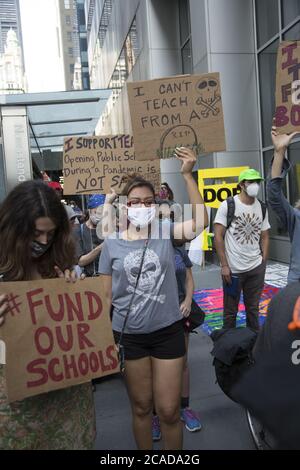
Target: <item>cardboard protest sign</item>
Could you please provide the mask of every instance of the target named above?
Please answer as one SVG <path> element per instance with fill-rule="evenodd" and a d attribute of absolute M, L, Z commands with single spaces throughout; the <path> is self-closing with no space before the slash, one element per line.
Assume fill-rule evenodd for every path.
<path fill-rule="evenodd" d="M 241 172 L 249 168 L 247 165 L 242 167 L 235 167 L 217 168 L 198 170 L 198 187 L 201 194 L 207 207 L 218 208 L 224 200 L 231 196 L 234 196 L 241 192 L 237 187 L 237 182 L 233 183 L 229 183 L 224 180 L 229 178 L 232 179 L 233 177 L 237 178 Z M 219 182 L 211 184 L 204 183 L 206 179 L 210 180 L 213 179 Z M 222 182 L 218 181 L 222 180 Z"/>
<path fill-rule="evenodd" d="M 90 381 L 91 379 L 115 373 L 119 370 L 118 361 L 113 338 L 109 314 L 99 279 L 89 278 L 72 284 L 58 279 L 24 282 L 9 282 L 1 284 L 1 292 L 8 295 L 9 311 L 4 325 L 0 330 L 1 338 L 5 344 L 6 354 L 5 374 L 9 401 L 21 400 L 27 397 Z"/>
<path fill-rule="evenodd" d="M 64 144 L 63 163 L 64 185 L 64 195 L 108 193 L 111 187 L 119 194 L 125 185 L 124 176 L 135 173 L 150 181 L 158 192 L 160 185 L 160 166 L 159 162 L 140 162 L 136 160 L 133 145 L 133 139 L 131 135 L 116 135 L 112 136 L 103 136 L 73 137 L 65 138 Z"/>
<path fill-rule="evenodd" d="M 197 155 L 216 151 L 222 151 L 226 149 L 221 95 L 220 78 L 218 72 L 202 75 L 185 75 L 138 82 L 129 82 L 127 85 L 136 156 L 137 160 L 145 160 L 169 158 L 173 156 L 175 147 L 182 146 L 193 147 Z"/>
<path fill-rule="evenodd" d="M 277 59 L 276 92 L 276 101 L 275 124 L 280 133 L 291 133 L 295 131 L 300 131 L 300 41 L 283 41 L 278 48 Z"/>

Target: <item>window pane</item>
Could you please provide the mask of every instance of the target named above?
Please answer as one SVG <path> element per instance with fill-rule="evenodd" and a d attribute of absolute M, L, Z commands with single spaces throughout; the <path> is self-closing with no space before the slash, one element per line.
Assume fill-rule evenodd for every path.
<path fill-rule="evenodd" d="M 256 10 L 257 42 L 259 48 L 279 32 L 279 17 L 277 5 L 277 0 L 256 0 Z"/>
<path fill-rule="evenodd" d="M 179 12 L 180 32 L 180 36 L 181 44 L 182 44 L 186 41 L 190 34 L 189 13 L 189 1 L 187 0 L 179 0 Z"/>
<path fill-rule="evenodd" d="M 182 50 L 182 64 L 183 72 L 184 74 L 188 74 L 192 73 L 192 56 L 191 45 L 191 41 L 189 40 L 186 44 Z"/>
<path fill-rule="evenodd" d="M 258 57 L 259 71 L 259 78 L 261 110 L 262 128 L 262 132 L 263 148 L 272 145 L 270 133 L 273 118 L 275 111 L 275 91 L 276 69 L 277 50 L 280 42 L 277 40 L 260 53 Z"/>
<path fill-rule="evenodd" d="M 299 0 L 284 0 L 280 3 L 282 3 L 282 19 L 283 27 L 287 26 L 288 24 L 294 20 L 299 14 L 300 16 L 300 4 Z"/>
<path fill-rule="evenodd" d="M 300 21 L 297 23 L 284 34 L 283 37 L 284 40 L 300 40 Z"/>
<path fill-rule="evenodd" d="M 276 215 L 271 208 L 268 208 L 269 216 L 269 221 L 271 226 L 270 233 L 271 235 L 276 236 L 280 235 L 281 236 L 287 236 L 287 234 L 286 230 L 281 228 L 278 220 L 276 216 Z M 265 174 L 266 179 L 270 171 L 271 163 L 273 156 L 273 150 L 270 150 L 263 153 L 264 174 Z M 287 189 L 286 180 L 283 185 L 283 191 L 286 198 L 287 195 Z"/>
<path fill-rule="evenodd" d="M 85 26 L 85 13 L 83 8 L 79 8 L 77 12 L 78 14 L 78 19 L 79 25 L 81 25 Z"/>
<path fill-rule="evenodd" d="M 290 203 L 294 206 L 296 202 L 300 199 L 300 142 L 295 142 L 290 145 L 288 151 L 288 157 L 291 163 L 292 163 L 292 167 L 289 174 L 290 194 Z"/>

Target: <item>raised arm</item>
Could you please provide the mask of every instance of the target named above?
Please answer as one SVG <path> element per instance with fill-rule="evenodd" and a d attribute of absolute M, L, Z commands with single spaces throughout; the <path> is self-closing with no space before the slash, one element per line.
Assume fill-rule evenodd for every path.
<path fill-rule="evenodd" d="M 196 158 L 195 154 L 190 148 L 181 147 L 176 150 L 176 156 L 182 162 L 181 171 L 183 178 L 185 182 L 190 204 L 192 205 L 192 219 L 184 222 L 174 224 L 174 238 L 176 243 L 182 244 L 193 239 L 201 233 L 208 225 L 208 217 L 204 202 L 192 174 L 193 168 L 196 162 Z"/>
<path fill-rule="evenodd" d="M 285 158 L 285 152 L 292 139 L 297 133 L 287 134 L 279 134 L 276 127 L 273 125 L 271 134 L 274 147 L 274 156 L 271 169 L 271 179 L 268 180 L 267 185 L 267 199 L 269 204 L 277 216 L 280 220 L 282 226 L 289 231 L 290 236 L 292 236 L 295 219 L 294 209 L 285 198 L 282 189 L 283 181 L 290 167 L 289 163 Z"/>
<path fill-rule="evenodd" d="M 285 153 L 287 148 L 294 136 L 300 133 L 296 132 L 289 134 L 279 134 L 276 127 L 273 125 L 271 133 L 272 140 L 274 147 L 274 157 L 272 165 L 271 174 L 272 179 L 282 176 L 282 172 L 283 162 L 285 157 Z"/>
<path fill-rule="evenodd" d="M 116 208 L 112 205 L 118 197 L 118 195 L 112 187 L 109 192 L 106 196 L 103 208 L 103 213 L 101 222 L 98 224 L 97 229 L 100 228 L 102 238 L 106 238 L 117 230 L 117 219 Z"/>

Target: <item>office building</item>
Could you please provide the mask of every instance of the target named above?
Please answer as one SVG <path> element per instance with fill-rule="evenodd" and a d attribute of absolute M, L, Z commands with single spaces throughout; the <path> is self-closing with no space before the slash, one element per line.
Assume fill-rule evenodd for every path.
<path fill-rule="evenodd" d="M 85 24 L 84 5 L 83 0 L 58 0 L 58 4 L 60 23 L 61 45 L 64 65 L 65 85 L 65 90 L 80 89 L 89 89 L 89 74 L 87 58 L 86 26 Z"/>

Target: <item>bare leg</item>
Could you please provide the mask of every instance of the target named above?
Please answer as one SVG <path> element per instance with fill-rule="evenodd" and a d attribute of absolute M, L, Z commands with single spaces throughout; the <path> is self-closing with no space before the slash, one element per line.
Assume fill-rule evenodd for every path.
<path fill-rule="evenodd" d="M 186 354 L 184 358 L 183 378 L 182 388 L 181 395 L 182 398 L 186 398 L 189 397 L 190 393 L 189 371 L 188 362 L 188 353 L 189 337 L 189 333 L 185 333 L 185 334 Z"/>
<path fill-rule="evenodd" d="M 125 375 L 127 388 L 132 408 L 133 426 L 133 430 L 138 449 L 141 450 L 152 450 L 152 434 L 151 430 L 153 401 L 152 396 L 152 366 L 150 357 L 140 359 L 134 360 L 129 360 L 125 362 Z"/>
<path fill-rule="evenodd" d="M 153 373 L 153 391 L 155 400 L 156 410 L 159 417 L 162 433 L 164 450 L 178 450 L 182 449 L 182 427 L 180 419 L 180 401 L 182 385 L 182 375 L 183 371 L 184 357 L 166 360 L 164 359 L 157 359 L 152 357 Z"/>

